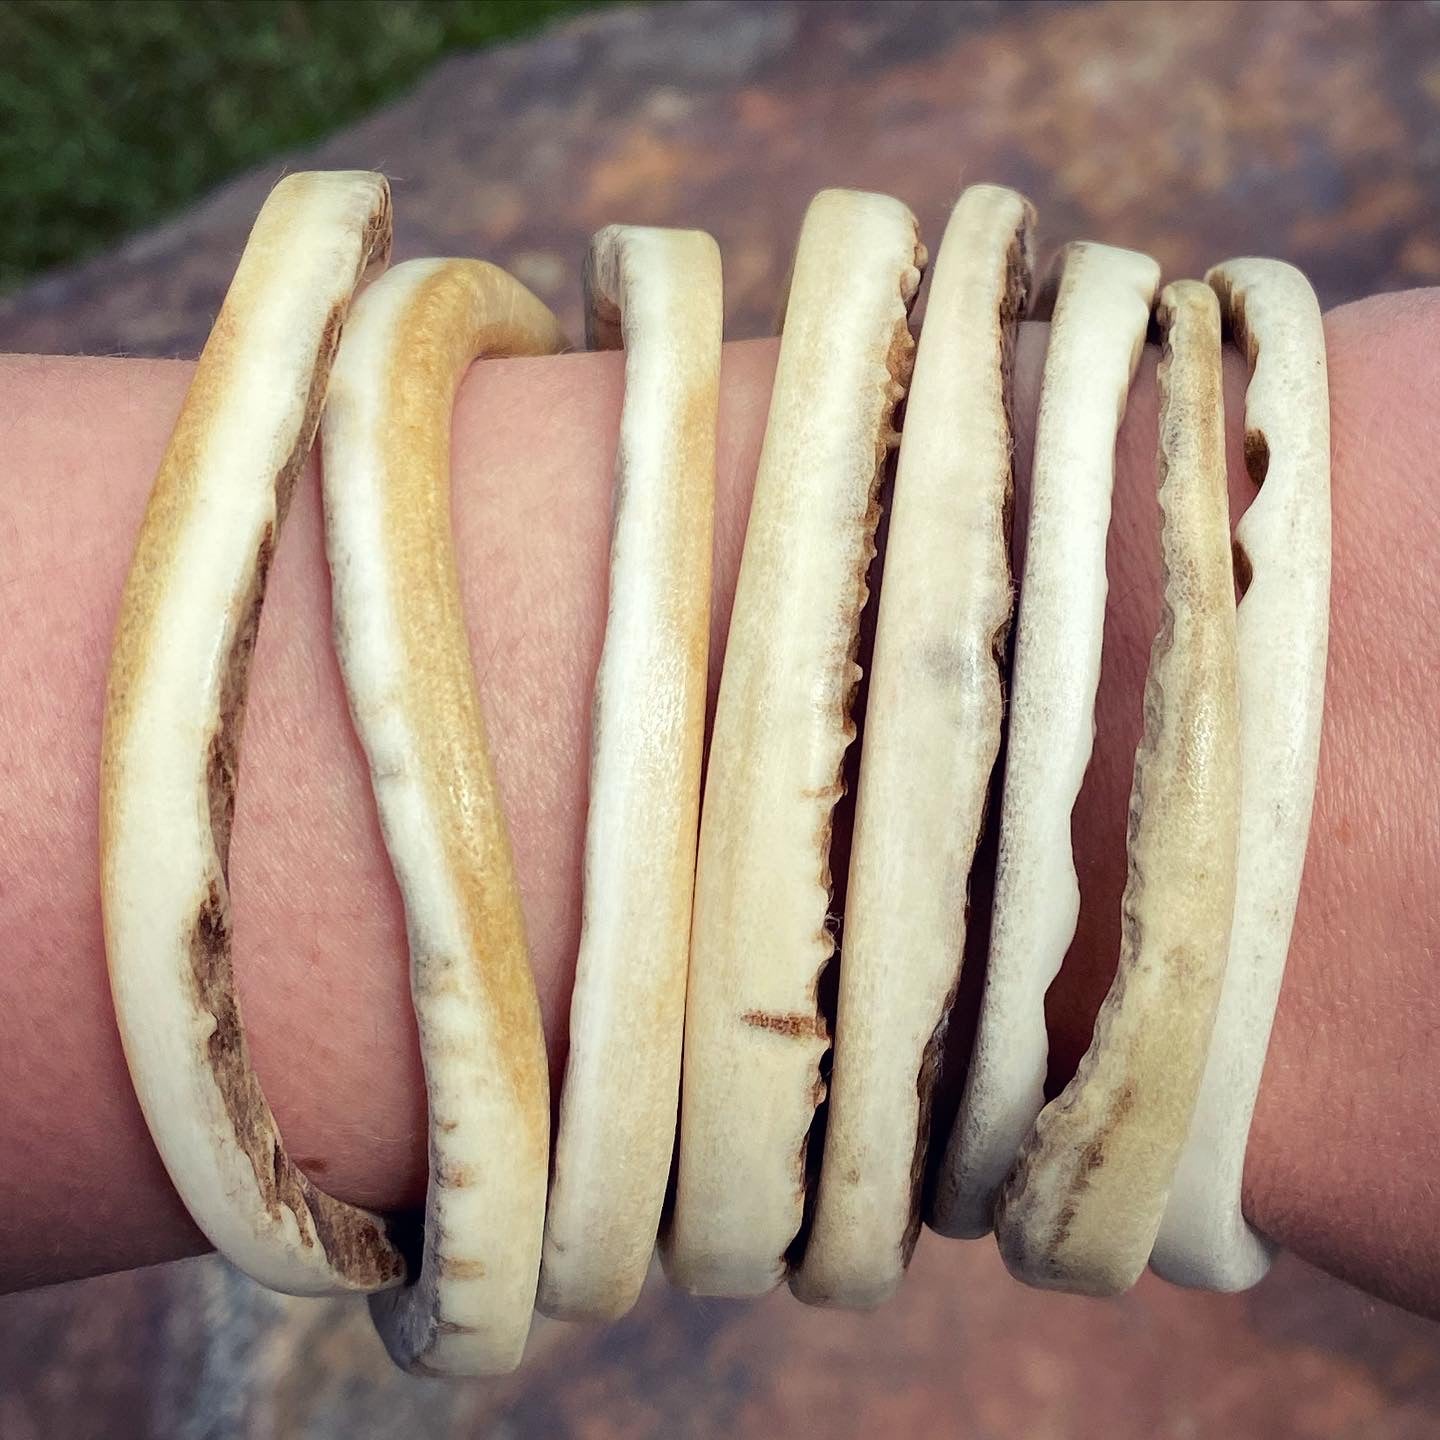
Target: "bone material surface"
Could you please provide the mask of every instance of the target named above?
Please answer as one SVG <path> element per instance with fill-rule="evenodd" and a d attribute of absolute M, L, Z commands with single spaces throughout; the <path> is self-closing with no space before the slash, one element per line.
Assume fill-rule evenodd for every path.
<path fill-rule="evenodd" d="M 1041 1113 L 1000 1196 L 995 1222 L 1002 1255 L 1013 1274 L 1035 1285 L 1097 1295 L 1119 1293 L 1135 1282 L 1150 1255 L 1199 1089 L 1226 963 L 1234 908 L 1240 789 L 1234 583 L 1229 546 L 1218 303 L 1208 285 L 1182 280 L 1164 288 L 1157 311 L 1161 332 L 1159 450 L 1162 574 L 1161 624 L 1152 649 L 1130 807 L 1127 883 L 1122 904 L 1122 938 L 1117 973 L 1074 1079 Z"/>
<path fill-rule="evenodd" d="M 843 789 L 842 763 L 855 731 L 849 712 L 860 673 L 855 657 L 878 516 L 878 487 L 914 356 L 907 320 L 925 259 L 914 218 L 902 204 L 883 195 L 838 190 L 821 192 L 808 209 L 797 249 L 778 363 L 729 632 L 702 809 L 687 1010 L 677 1186 L 673 1221 L 662 1252 L 674 1283 L 697 1294 L 750 1295 L 768 1291 L 785 1276 L 788 1252 L 803 1223 L 810 1130 L 824 1087 L 819 1068 L 829 1037 L 817 1003 L 817 983 L 835 948 L 830 925 L 832 811 Z"/>
<path fill-rule="evenodd" d="M 957 1119 L 937 1174 L 929 1220 L 947 1236 L 977 1237 L 991 1230 L 995 1200 L 1043 1103 L 1048 1051 L 1043 1001 L 1075 933 L 1080 895 L 1071 844 L 1071 816 L 1091 756 L 1107 589 L 1106 554 L 1117 437 L 1159 281 L 1159 267 L 1147 255 L 1079 242 L 1062 251 L 1049 282 L 1054 301 L 1032 464 L 1028 527 L 1017 626 L 996 881 L 979 1025 Z"/>
<path fill-rule="evenodd" d="M 420 1269 L 405 1288 L 371 1298 L 376 1325 L 396 1363 L 421 1374 L 468 1375 L 503 1373 L 519 1363 L 528 1334 L 539 1269 L 549 1158 L 549 1098 L 546 1053 L 508 835 L 488 751 L 464 623 L 450 518 L 450 417 L 456 387 L 476 356 L 549 354 L 564 349 L 565 339 L 547 308 L 505 272 L 475 260 L 419 260 L 398 266 L 361 298 L 340 350 L 323 428 L 326 541 L 333 582 L 335 640 L 356 729 L 367 757 L 384 839 L 404 901 L 411 966 L 411 987 L 427 1089 L 430 1168 Z"/>
<path fill-rule="evenodd" d="M 250 1062 L 232 971 L 228 851 L 249 670 L 268 567 L 289 497 L 312 441 L 352 293 L 370 262 L 386 263 L 390 239 L 390 197 L 384 177 L 366 172 L 298 172 L 280 181 L 262 208 L 194 375 L 153 487 L 122 598 L 108 681 L 101 769 L 101 894 L 108 965 L 117 1019 L 135 1091 L 168 1174 L 198 1226 L 229 1261 L 273 1289 L 299 1294 L 373 1290 L 400 1282 L 405 1266 L 380 1219 L 320 1192 L 289 1158 Z"/>
<path fill-rule="evenodd" d="M 717 411 L 722 331 L 722 267 L 716 242 L 703 232 L 613 226 L 595 236 L 585 271 L 591 346 L 625 349 L 625 391 L 616 464 L 608 620 L 595 688 L 582 922 L 538 1302 L 546 1314 L 566 1319 L 614 1319 L 635 1304 L 652 1257 L 671 1165 L 677 1119 L 706 705 Z"/>
<path fill-rule="evenodd" d="M 1000 741 L 1003 700 L 1000 669 L 1011 613 L 1009 545 L 1013 443 L 1008 404 L 1015 333 L 1031 287 L 1033 209 L 1015 191 L 980 184 L 967 190 L 954 208 L 935 263 L 906 411 L 881 589 L 847 890 L 837 1019 L 823 1160 L 803 1264 L 790 1281 L 797 1296 L 812 1303 L 874 1306 L 894 1293 L 916 1241 L 931 1097 L 963 951 L 969 873 Z"/>
<path fill-rule="evenodd" d="M 1153 1269 L 1176 1283 L 1233 1292 L 1257 1283 L 1269 1267 L 1271 1246 L 1246 1224 L 1240 1208 L 1245 1150 L 1291 935 L 1309 829 L 1319 752 L 1328 635 L 1331 522 L 1328 382 L 1323 324 L 1315 294 L 1302 274 L 1284 262 L 1239 258 L 1212 269 L 1207 278 L 1252 372 L 1245 403 L 1245 452 L 1252 479 L 1262 487 L 1235 530 L 1236 564 L 1244 590 L 1237 615 L 1242 793 L 1234 930 L 1204 1081 L 1151 1261 Z"/>

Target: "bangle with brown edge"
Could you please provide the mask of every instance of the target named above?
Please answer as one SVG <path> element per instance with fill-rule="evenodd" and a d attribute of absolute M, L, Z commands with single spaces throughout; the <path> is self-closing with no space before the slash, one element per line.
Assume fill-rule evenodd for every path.
<path fill-rule="evenodd" d="M 319 1191 L 289 1158 L 250 1061 L 232 973 L 228 851 L 248 676 L 269 562 L 297 475 L 312 441 L 349 301 L 367 266 L 388 260 L 391 198 L 384 177 L 366 172 L 300 173 L 283 178 L 264 203 L 198 365 L 152 490 L 122 598 L 108 681 L 101 766 L 101 895 L 109 973 L 117 1020 L 135 1090 L 166 1169 L 197 1225 L 231 1263 L 273 1289 L 299 1294 L 378 1290 L 401 1281 L 405 1265 L 380 1219 Z"/>
<path fill-rule="evenodd" d="M 1148 1260 L 1198 1093 L 1224 970 L 1234 909 L 1240 789 L 1234 587 L 1229 548 L 1218 303 L 1208 285 L 1182 280 L 1164 288 L 1156 311 L 1162 338 L 1158 464 L 1162 517 L 1162 614 L 1146 680 L 1143 735 L 1137 755 L 1130 805 L 1129 874 L 1123 900 L 1121 949 L 1116 976 L 1097 1018 L 1092 1041 L 1068 1087 L 1042 1111 L 1000 1196 L 995 1223 L 1002 1256 L 1013 1273 L 1032 1284 L 1096 1295 L 1119 1293 L 1135 1282 Z"/>
<path fill-rule="evenodd" d="M 878 489 L 914 353 L 907 319 L 926 257 L 908 208 L 882 195 L 830 189 L 810 203 L 798 244 L 772 396 L 729 630 L 702 807 L 686 1023 L 675 1211 L 661 1251 L 673 1283 L 696 1294 L 754 1295 L 781 1281 L 804 1216 L 810 1131 L 825 1086 L 819 1068 L 829 1037 L 816 997 L 820 975 L 835 949 L 829 920 L 831 827 L 846 749 L 855 735 L 850 709 L 860 672 L 855 657 L 878 516 Z"/>

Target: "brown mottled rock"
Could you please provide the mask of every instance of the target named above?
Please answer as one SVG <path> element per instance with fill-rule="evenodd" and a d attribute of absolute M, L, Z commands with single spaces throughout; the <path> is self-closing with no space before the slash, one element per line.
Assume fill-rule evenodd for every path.
<path fill-rule="evenodd" d="M 1293 261 L 1313 280 L 1323 306 L 1379 290 L 1440 281 L 1440 82 L 1434 13 L 1420 4 L 1359 3 L 1321 6 L 1112 3 L 1079 7 L 936 4 L 917 0 L 846 4 L 727 1 L 597 12 L 525 42 L 441 63 L 409 96 L 315 147 L 270 161 L 171 222 L 80 268 L 50 276 L 0 306 L 0 345 L 9 350 L 173 356 L 197 354 L 262 198 L 284 169 L 378 167 L 393 179 L 398 261 L 420 255 L 477 255 L 513 270 L 577 334 L 583 330 L 579 273 L 590 235 L 608 222 L 705 228 L 724 252 L 728 333 L 735 337 L 772 333 L 789 249 L 808 198 L 826 185 L 896 194 L 936 236 L 962 184 L 986 178 L 1016 187 L 1035 201 L 1046 248 L 1078 236 L 1153 253 L 1167 276 L 1202 273 L 1220 256 L 1261 253 Z"/>
<path fill-rule="evenodd" d="M 1439 19 L 1421 4 L 1052 6 L 735 2 L 599 12 L 518 45 L 443 63 L 407 98 L 301 155 L 278 158 L 172 222 L 77 270 L 49 277 L 0 306 L 0 344 L 10 350 L 197 354 L 260 202 L 282 167 L 379 165 L 395 180 L 398 256 L 475 253 L 510 267 L 580 333 L 580 266 L 591 232 L 611 221 L 709 228 L 724 250 L 730 334 L 769 333 L 803 206 L 824 185 L 846 185 L 899 195 L 935 236 L 962 184 L 985 178 L 1018 187 L 1036 200 L 1045 248 L 1080 235 L 1153 253 L 1169 275 L 1200 272 L 1226 254 L 1272 253 L 1300 264 L 1327 305 L 1381 289 L 1440 281 Z M 540 1323 L 520 1375 L 480 1387 L 415 1380 L 392 1370 L 358 1302 L 304 1302 L 267 1294 L 212 1259 L 82 1283 L 0 1301 L 0 1436 L 134 1437 L 531 1436 L 925 1436 L 1044 1435 L 1073 1440 L 1218 1434 L 1415 1440 L 1440 1434 L 1440 1331 L 1283 1257 L 1261 1286 L 1242 1297 L 1187 1294 L 1148 1276 L 1124 1299 L 1104 1303 L 1027 1291 L 1008 1278 L 992 1246 L 925 1237 L 898 1298 L 872 1315 L 813 1311 L 778 1293 L 758 1303 L 691 1302 L 652 1281 L 632 1315 L 605 1330 Z"/>

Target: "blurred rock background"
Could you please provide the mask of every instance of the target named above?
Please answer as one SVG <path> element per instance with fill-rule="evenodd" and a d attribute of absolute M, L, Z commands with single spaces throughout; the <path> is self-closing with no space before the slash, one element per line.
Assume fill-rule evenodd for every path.
<path fill-rule="evenodd" d="M 71 269 L 49 273 L 0 302 L 0 345 L 9 350 L 186 355 L 198 352 L 261 198 L 283 168 L 376 165 L 394 178 L 399 256 L 477 253 L 512 268 L 580 333 L 578 267 L 589 232 L 610 220 L 705 226 L 723 245 L 731 335 L 769 334 L 796 226 L 810 193 L 831 183 L 889 190 L 915 208 L 933 242 L 961 183 L 984 178 L 1019 186 L 1038 203 L 1046 247 L 1080 236 L 1149 249 L 1175 277 L 1237 252 L 1279 254 L 1309 271 L 1325 304 L 1440 279 L 1440 7 L 1404 0 L 1334 3 L 1032 4 L 701 0 L 592 11 L 513 44 L 444 60 L 403 97 L 306 149 L 272 157 L 176 218 Z M 1352 1437 L 1376 1440 L 1440 1436 L 1440 1331 L 1286 1259 L 1246 1297 L 1190 1296 L 1147 1277 L 1128 1298 L 1104 1303 L 1032 1293 L 1010 1282 L 989 1243 L 950 1244 L 925 1236 L 901 1297 L 873 1316 L 806 1311 L 782 1292 L 754 1305 L 686 1301 L 654 1283 L 631 1318 L 605 1331 L 538 1324 L 526 1370 L 506 1383 L 447 1385 L 392 1373 L 358 1303 L 296 1301 L 263 1293 L 213 1258 L 0 1300 L 0 1440 L 400 1437 L 932 1437 Z"/>

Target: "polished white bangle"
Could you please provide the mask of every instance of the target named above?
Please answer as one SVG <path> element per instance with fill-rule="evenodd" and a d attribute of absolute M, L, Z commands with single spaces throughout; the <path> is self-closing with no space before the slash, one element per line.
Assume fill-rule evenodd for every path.
<path fill-rule="evenodd" d="M 835 948 L 829 920 L 831 815 L 842 788 L 842 759 L 855 734 L 849 706 L 860 674 L 855 655 L 878 514 L 878 487 L 914 352 L 907 321 L 924 260 L 915 220 L 903 204 L 884 196 L 832 189 L 810 203 L 797 248 L 783 335 L 729 632 L 702 807 L 685 1040 L 679 1156 L 673 1220 L 662 1252 L 674 1283 L 696 1293 L 742 1295 L 765 1292 L 781 1280 L 804 1216 L 810 1131 L 824 1086 L 819 1067 L 829 1039 L 817 1002 L 817 983 Z"/>
<path fill-rule="evenodd" d="M 1323 322 L 1315 294 L 1301 272 L 1278 261 L 1240 258 L 1216 267 L 1206 276 L 1252 372 L 1245 399 L 1245 454 L 1258 493 L 1235 530 L 1235 563 L 1242 594 L 1237 617 L 1242 788 L 1235 919 L 1226 974 L 1199 1099 L 1151 1260 L 1154 1270 L 1181 1284 L 1231 1291 L 1254 1285 L 1269 1268 L 1271 1245 L 1246 1224 L 1240 1207 L 1245 1150 L 1291 935 L 1309 829 L 1319 751 L 1328 633 L 1331 523 L 1328 383 Z"/>
<path fill-rule="evenodd" d="M 101 770 L 101 894 L 107 957 L 116 1016 L 134 1087 L 161 1158 L 192 1218 L 218 1250 L 242 1270 L 274 1289 L 299 1294 L 375 1289 L 400 1282 L 405 1266 L 379 1218 L 320 1192 L 288 1156 L 250 1061 L 232 973 L 228 853 L 248 674 L 269 562 L 287 503 L 314 436 L 334 352 L 354 288 L 372 260 L 383 266 L 390 247 L 390 197 L 384 177 L 364 172 L 297 173 L 282 179 L 262 207 L 191 383 L 151 493 L 121 604 L 108 682 Z"/>
<path fill-rule="evenodd" d="M 538 1301 L 541 1311 L 565 1319 L 616 1318 L 635 1304 L 652 1256 L 670 1171 L 677 1118 L 706 704 L 717 413 L 722 331 L 722 267 L 716 242 L 703 232 L 612 226 L 594 236 L 585 271 L 591 348 L 625 349 L 625 391 L 616 461 L 608 619 L 595 686 L 581 937 L 570 1015 L 570 1044 L 560 1108 Z"/>
<path fill-rule="evenodd" d="M 528 1333 L 539 1267 L 548 1170 L 550 1109 L 545 1045 L 506 825 L 488 751 L 467 639 L 450 518 L 450 419 L 456 387 L 478 356 L 552 354 L 565 346 L 552 314 L 518 282 L 494 266 L 468 260 L 418 260 L 396 267 L 358 302 L 337 360 L 323 426 L 326 541 L 333 581 L 335 641 L 357 732 L 367 756 L 383 836 L 404 902 L 411 963 L 411 989 L 426 1080 L 430 1166 L 421 1265 L 407 1287 L 371 1298 L 373 1317 L 392 1357 L 405 1368 L 429 1375 L 501 1374 L 519 1363 Z"/>
<path fill-rule="evenodd" d="M 955 206 L 934 266 L 909 397 L 888 529 L 848 879 L 833 1064 L 818 1190 L 801 1266 L 790 1281 L 797 1296 L 813 1303 L 873 1306 L 894 1293 L 916 1241 L 933 1088 L 963 952 L 969 874 L 1000 740 L 1003 704 L 1000 665 L 1011 614 L 1009 523 L 1013 486 L 1009 395 L 1016 330 L 1031 288 L 1033 210 L 1022 196 L 995 185 L 968 188 Z"/>
<path fill-rule="evenodd" d="M 1135 1282 L 1149 1257 L 1200 1084 L 1226 961 L 1234 906 L 1240 789 L 1234 586 L 1229 548 L 1218 303 L 1207 285 L 1182 280 L 1165 287 L 1156 310 L 1164 348 L 1159 369 L 1162 613 L 1145 688 L 1144 721 L 1130 802 L 1129 873 L 1122 906 L 1122 942 L 1116 977 L 1097 1018 L 1093 1039 L 1071 1083 L 1040 1114 L 998 1201 L 995 1224 L 1002 1254 L 1013 1273 L 1033 1284 L 1094 1294 L 1115 1294 Z"/>
<path fill-rule="evenodd" d="M 943 1235 L 974 1237 L 990 1232 L 996 1196 L 1043 1104 L 1048 1048 L 1043 1004 L 1075 933 L 1080 900 L 1071 839 L 1072 812 L 1091 756 L 1107 589 L 1106 552 L 1117 437 L 1159 282 L 1159 268 L 1148 255 L 1079 242 L 1063 250 L 1045 287 L 1053 310 L 1039 405 L 1012 679 L 997 871 L 979 1025 L 957 1119 L 936 1174 L 928 1221 Z"/>

